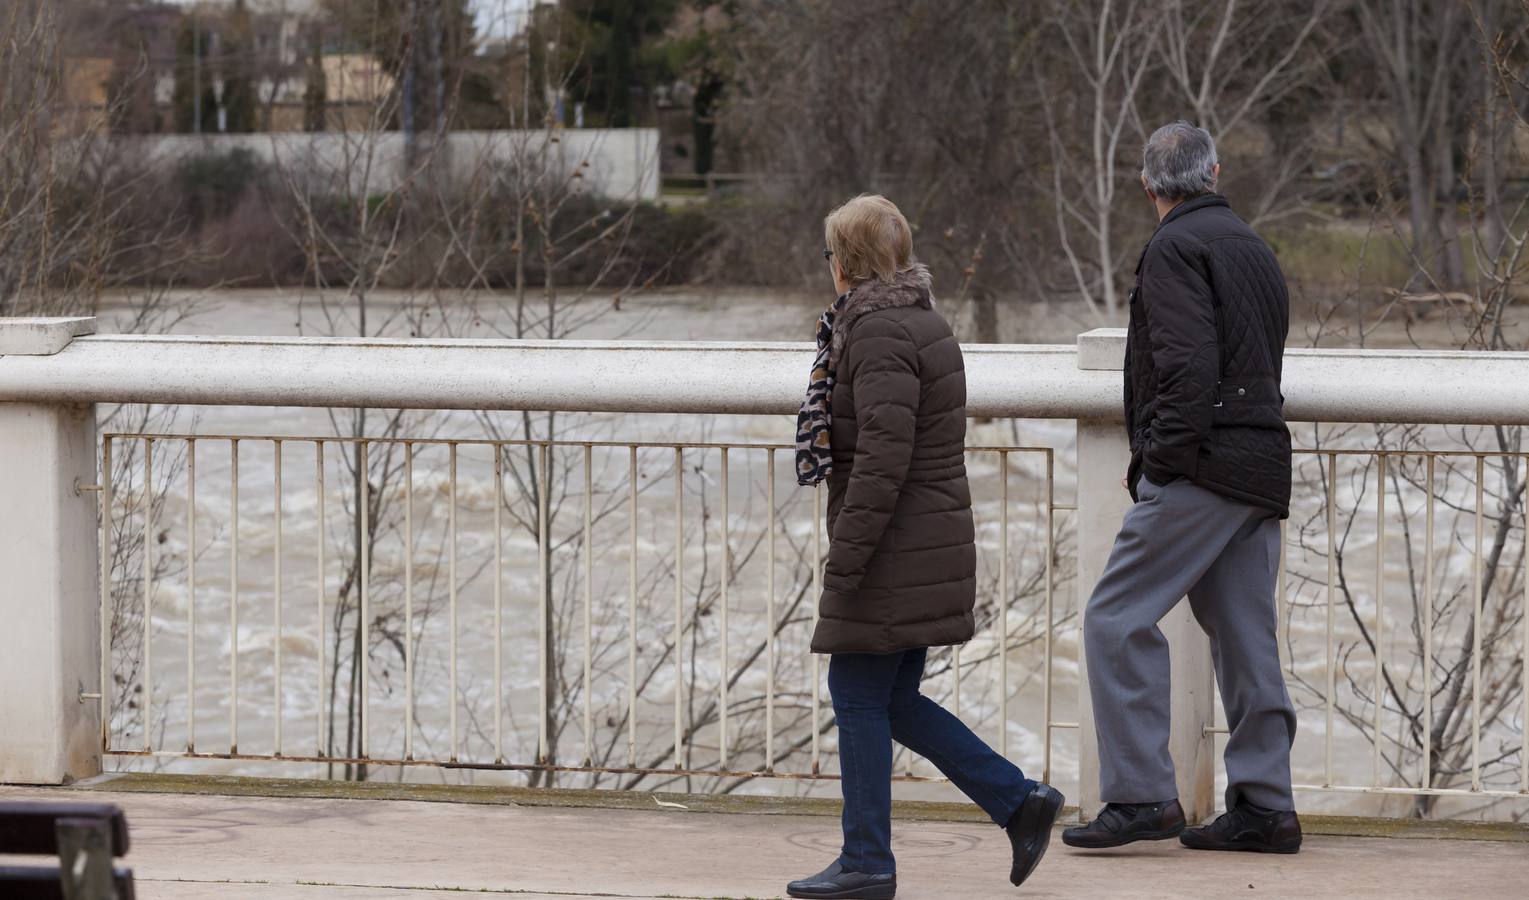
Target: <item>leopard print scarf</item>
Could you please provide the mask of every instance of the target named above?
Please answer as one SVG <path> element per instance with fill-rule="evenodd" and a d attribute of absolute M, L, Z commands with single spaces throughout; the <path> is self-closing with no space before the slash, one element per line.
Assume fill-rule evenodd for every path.
<path fill-rule="evenodd" d="M 799 411 L 796 440 L 796 463 L 799 486 L 813 486 L 825 480 L 832 474 L 833 464 L 830 442 L 831 422 L 830 406 L 835 378 L 832 354 L 834 343 L 834 324 L 836 316 L 842 311 L 850 295 L 846 291 L 819 318 L 816 333 L 817 351 L 806 396 Z"/>

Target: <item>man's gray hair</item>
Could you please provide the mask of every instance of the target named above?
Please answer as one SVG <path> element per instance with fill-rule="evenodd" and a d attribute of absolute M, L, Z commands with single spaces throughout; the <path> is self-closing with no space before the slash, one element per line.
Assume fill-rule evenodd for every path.
<path fill-rule="evenodd" d="M 1150 137 L 1144 148 L 1142 174 L 1150 191 L 1157 197 L 1171 201 L 1178 201 L 1212 191 L 1216 185 L 1217 152 L 1213 138 L 1207 131 L 1188 122 L 1180 120 L 1158 128 Z"/>

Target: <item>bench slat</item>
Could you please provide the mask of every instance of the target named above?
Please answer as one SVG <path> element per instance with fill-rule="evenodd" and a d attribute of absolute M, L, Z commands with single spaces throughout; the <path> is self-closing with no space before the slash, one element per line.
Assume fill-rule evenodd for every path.
<path fill-rule="evenodd" d="M 58 855 L 59 851 L 55 822 L 60 819 L 97 818 L 109 821 L 113 855 L 119 857 L 126 855 L 130 846 L 125 816 L 116 804 L 104 803 L 0 802 L 0 854 L 29 854 Z"/>
<path fill-rule="evenodd" d="M 58 867 L 10 867 L 0 866 L 0 896 L 8 900 L 65 900 Z M 132 871 L 126 868 L 116 868 L 113 872 L 113 880 L 118 900 L 135 900 Z"/>

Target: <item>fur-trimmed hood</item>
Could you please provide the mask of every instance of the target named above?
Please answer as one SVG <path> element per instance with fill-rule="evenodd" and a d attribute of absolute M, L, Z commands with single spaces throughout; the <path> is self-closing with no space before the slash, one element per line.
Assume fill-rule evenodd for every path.
<path fill-rule="evenodd" d="M 889 283 L 876 277 L 862 282 L 851 289 L 842 308 L 834 318 L 830 364 L 830 369 L 836 368 L 853 324 L 862 316 L 879 310 L 915 306 L 933 310 L 932 277 L 926 266 L 916 262 L 907 269 L 898 272 Z"/>

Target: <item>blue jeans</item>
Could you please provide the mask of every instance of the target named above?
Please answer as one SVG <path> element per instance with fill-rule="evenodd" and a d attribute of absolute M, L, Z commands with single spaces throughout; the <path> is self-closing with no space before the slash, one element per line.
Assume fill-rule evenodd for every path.
<path fill-rule="evenodd" d="M 1025 777 L 1018 767 L 994 751 L 953 715 L 919 692 L 927 651 L 921 648 L 890 654 L 832 654 L 828 681 L 837 723 L 844 803 L 842 823 L 844 839 L 840 862 L 845 870 L 871 874 L 895 873 L 891 841 L 892 739 L 929 760 L 998 824 L 1004 827 L 1037 783 Z"/>

